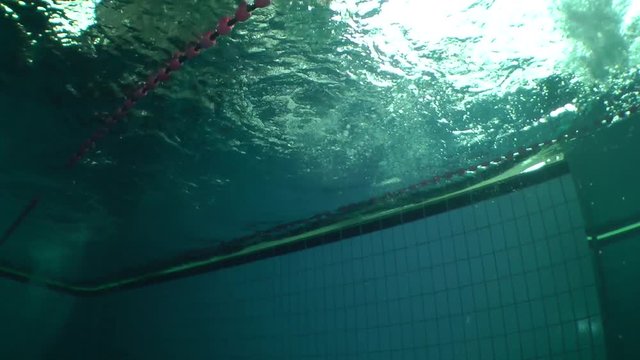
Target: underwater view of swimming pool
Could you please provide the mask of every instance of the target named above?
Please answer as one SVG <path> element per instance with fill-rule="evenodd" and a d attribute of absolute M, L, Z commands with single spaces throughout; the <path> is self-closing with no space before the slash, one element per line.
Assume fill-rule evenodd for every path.
<path fill-rule="evenodd" d="M 191 355 L 180 355 L 189 342 L 136 351 L 107 323 L 101 330 L 127 343 L 96 358 L 137 359 L 147 352 L 151 358 L 382 358 L 475 359 L 625 358 L 636 350 L 625 336 L 632 328 L 614 319 L 635 318 L 621 311 L 637 299 L 624 291 L 635 272 L 632 240 L 640 224 L 635 159 L 640 82 L 640 0 L 464 0 L 447 2 L 419 0 L 212 0 L 131 2 L 122 0 L 34 1 L 0 0 L 0 233 L 0 281 L 19 281 L 0 288 L 15 304 L 31 304 L 15 314 L 35 320 L 60 305 L 42 347 L 24 359 L 87 358 L 87 353 L 67 353 L 66 338 L 79 335 L 133 304 L 148 302 L 175 285 L 196 296 L 209 280 L 224 297 L 211 296 L 200 301 L 221 307 L 209 314 L 231 331 L 226 335 L 198 321 L 203 334 L 210 330 L 225 351 L 202 349 L 205 337 L 196 337 Z M 244 321 L 250 329 L 256 316 L 265 325 L 285 318 L 272 334 L 307 339 L 289 346 L 270 338 L 268 333 L 235 327 Z M 356 300 L 337 306 L 329 295 L 370 282 L 376 283 L 376 295 L 354 294 Z M 440 301 L 440 306 L 395 322 L 391 299 L 406 301 L 407 308 Z M 373 324 L 350 323 L 346 314 L 371 304 L 386 308 Z M 426 282 L 395 298 L 398 290 L 378 282 L 392 275 L 407 280 L 410 273 Z M 381 331 L 415 333 L 417 324 L 430 335 L 380 348 L 368 343 L 387 344 Z M 424 244 L 431 255 L 408 270 L 385 262 L 403 263 Z M 485 306 L 468 300 L 491 295 L 489 283 L 513 293 Z M 362 330 L 379 329 L 356 346 L 335 345 L 336 328 L 355 343 Z M 361 275 L 324 270 L 335 260 L 349 267 L 369 260 Z M 507 319 L 498 328 L 490 320 L 511 310 L 518 320 L 510 331 Z M 244 287 L 256 283 L 260 306 L 230 280 Z M 496 242 L 496 230 L 515 241 L 507 245 Z M 75 324 L 66 336 L 57 331 L 71 320 Z M 168 334 L 150 333 L 148 346 Z M 506 347 L 512 336 L 521 345 L 514 351 Z M 327 249 L 342 246 L 349 249 L 337 256 Z M 172 311 L 168 302 L 157 303 L 165 314 Z M 363 250 L 367 242 L 377 242 L 367 256 Z M 509 230 L 521 217 L 530 223 Z M 572 315 L 554 317 L 554 307 Z M 320 279 L 328 273 L 346 281 Z M 108 345 L 86 338 L 97 349 Z M 468 284 L 460 276 L 471 267 Z M 259 345 L 238 351 L 245 342 Z M 370 309 L 356 318 L 372 318 Z M 17 287 L 37 288 L 36 295 Z M 564 245 L 554 253 L 555 239 Z M 318 334 L 331 334 L 308 343 Z M 336 323 L 321 322 L 329 315 Z M 484 316 L 487 338 L 482 338 Z"/>

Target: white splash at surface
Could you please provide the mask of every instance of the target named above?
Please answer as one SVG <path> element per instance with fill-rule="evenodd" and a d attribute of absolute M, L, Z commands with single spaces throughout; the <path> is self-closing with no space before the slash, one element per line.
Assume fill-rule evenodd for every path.
<path fill-rule="evenodd" d="M 95 24 L 96 18 L 95 9 L 102 0 L 68 0 L 64 1 L 48 0 L 43 1 L 49 4 L 51 8 L 60 11 L 61 15 L 54 12 L 50 18 L 50 22 L 54 25 L 53 29 L 62 43 L 65 45 L 70 45 L 76 43 L 68 37 L 75 37 L 81 35 L 86 29 Z"/>
<path fill-rule="evenodd" d="M 556 28 L 552 10 L 552 1 L 498 0 L 491 2 L 480 2 L 468 0 L 447 2 L 418 0 L 401 0 L 389 1 L 382 4 L 378 1 L 337 0 L 331 3 L 332 8 L 337 14 L 333 20 L 347 22 L 354 31 L 346 35 L 353 41 L 370 49 L 371 56 L 379 60 L 380 70 L 413 79 L 431 74 L 441 74 L 457 88 L 464 88 L 473 93 L 489 91 L 496 93 L 503 93 L 526 82 L 550 76 L 565 59 L 569 43 Z"/>

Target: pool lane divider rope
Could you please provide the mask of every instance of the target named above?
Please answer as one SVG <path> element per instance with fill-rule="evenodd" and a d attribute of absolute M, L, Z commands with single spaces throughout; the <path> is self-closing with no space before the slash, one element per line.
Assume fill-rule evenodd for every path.
<path fill-rule="evenodd" d="M 164 67 L 150 75 L 148 79 L 123 100 L 122 104 L 111 114 L 106 117 L 103 125 L 94 132 L 66 162 L 65 168 L 71 170 L 95 147 L 97 142 L 109 134 L 112 128 L 125 118 L 131 109 L 143 98 L 160 85 L 170 79 L 172 73 L 180 70 L 187 61 L 194 58 L 217 43 L 217 38 L 230 34 L 236 24 L 248 20 L 255 9 L 268 7 L 272 0 L 255 0 L 251 6 L 245 0 L 241 0 L 233 17 L 224 16 L 219 19 L 216 28 L 205 33 L 195 42 L 190 43 L 184 50 L 175 52 Z M 0 238 L 0 246 L 8 240 L 39 204 L 43 196 L 40 194 L 32 198 L 12 223 L 4 232 Z"/>

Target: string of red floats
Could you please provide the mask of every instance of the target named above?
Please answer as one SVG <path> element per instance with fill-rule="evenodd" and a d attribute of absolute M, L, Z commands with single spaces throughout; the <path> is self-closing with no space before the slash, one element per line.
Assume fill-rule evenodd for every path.
<path fill-rule="evenodd" d="M 255 9 L 267 7 L 271 4 L 271 0 L 255 0 L 254 5 L 249 5 L 243 0 L 239 5 L 233 18 L 229 17 L 223 17 L 219 19 L 216 29 L 204 33 L 197 42 L 189 44 L 184 51 L 175 52 L 164 67 L 149 76 L 147 81 L 134 90 L 112 114 L 106 117 L 104 125 L 94 132 L 92 136 L 85 141 L 80 148 L 69 160 L 67 165 L 72 168 L 79 163 L 89 151 L 95 147 L 96 142 L 104 137 L 109 133 L 110 129 L 121 121 L 135 105 L 139 101 L 160 85 L 170 79 L 172 73 L 181 69 L 185 62 L 199 55 L 205 50 L 215 45 L 218 37 L 230 34 L 236 24 L 248 20 Z"/>
<path fill-rule="evenodd" d="M 170 79 L 172 73 L 181 69 L 185 62 L 199 55 L 205 50 L 215 45 L 219 37 L 230 34 L 236 24 L 248 20 L 255 9 L 267 7 L 271 4 L 271 0 L 255 0 L 251 6 L 245 0 L 241 0 L 233 18 L 226 16 L 219 19 L 216 28 L 205 33 L 195 42 L 190 44 L 182 51 L 175 52 L 164 67 L 150 75 L 147 80 L 132 92 L 113 113 L 106 117 L 103 125 L 84 141 L 80 147 L 69 159 L 66 164 L 67 169 L 72 169 L 95 147 L 97 142 L 109 134 L 112 128 L 124 119 L 137 102 L 143 98 L 160 85 Z M 7 241 L 21 224 L 38 205 L 42 196 L 38 195 L 31 199 L 18 216 L 0 238 L 0 245 Z"/>

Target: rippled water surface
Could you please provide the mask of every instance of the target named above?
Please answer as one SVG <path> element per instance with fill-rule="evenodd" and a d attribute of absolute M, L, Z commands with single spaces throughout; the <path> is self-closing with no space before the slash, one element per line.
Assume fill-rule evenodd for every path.
<path fill-rule="evenodd" d="M 477 164 L 529 144 L 545 141 L 637 102 L 640 0 L 462 0 L 458 1 L 394 0 L 273 1 L 273 7 L 256 10 L 251 19 L 172 76 L 172 80 L 141 101 L 126 120 L 71 173 L 62 167 L 70 155 L 137 84 L 162 65 L 172 53 L 203 32 L 214 27 L 219 17 L 234 12 L 236 1 L 0 1 L 0 105 L 3 115 L 0 124 L 0 223 L 9 224 L 26 201 L 36 193 L 43 193 L 43 203 L 3 248 L 0 257 L 6 264 L 72 278 L 90 278 L 196 249 L 375 196 L 460 167 Z"/>

